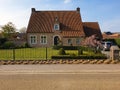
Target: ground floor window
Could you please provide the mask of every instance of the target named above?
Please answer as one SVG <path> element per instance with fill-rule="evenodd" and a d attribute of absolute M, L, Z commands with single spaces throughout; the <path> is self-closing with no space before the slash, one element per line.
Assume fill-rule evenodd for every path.
<path fill-rule="evenodd" d="M 76 40 L 76 44 L 80 44 L 80 39 L 78 37 Z"/>
<path fill-rule="evenodd" d="M 32 44 L 36 44 L 37 42 L 37 36 L 35 35 L 31 35 L 30 38 L 30 43 Z"/>
<path fill-rule="evenodd" d="M 68 44 L 71 45 L 72 45 L 72 39 L 68 39 Z"/>
<path fill-rule="evenodd" d="M 40 37 L 41 39 L 40 38 L 41 42 L 40 40 L 41 44 L 47 44 L 47 36 L 43 35 Z"/>

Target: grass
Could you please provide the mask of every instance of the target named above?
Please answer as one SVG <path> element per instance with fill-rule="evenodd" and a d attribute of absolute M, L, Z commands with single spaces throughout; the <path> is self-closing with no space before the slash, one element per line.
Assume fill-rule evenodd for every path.
<path fill-rule="evenodd" d="M 51 48 L 47 48 L 47 54 L 46 52 L 46 48 L 23 48 L 21 49 L 15 49 L 15 51 L 12 50 L 14 49 L 5 49 L 7 50 L 3 49 L 0 49 L 0 60 L 14 60 L 13 58 L 15 57 L 15 60 L 42 60 L 41 59 L 45 60 L 47 56 L 47 59 L 51 59 L 51 55 L 52 56 L 58 55 L 59 50 L 56 50 Z M 66 54 L 69 55 L 76 55 L 77 57 L 78 53 L 78 50 L 65 50 Z M 83 54 L 88 55 L 96 55 L 94 53 L 89 51 L 90 52 L 84 51 Z"/>
<path fill-rule="evenodd" d="M 12 50 L 14 49 L 5 49 L 7 50 L 3 49 L 5 50 L 1 49 L 0 50 L 0 60 L 13 60 L 14 56 L 15 58 L 15 60 L 35 60 L 46 59 L 46 53 L 47 55 L 47 59 L 51 59 L 51 56 L 56 55 L 58 55 L 59 50 L 55 50 L 51 48 L 47 48 L 47 54 L 46 52 L 46 48 L 24 48 L 20 49 L 15 49 L 15 51 Z M 72 53 L 77 55 L 77 50 L 71 50 L 73 51 L 69 50 L 66 50 L 67 55 L 68 54 L 72 54 Z"/>

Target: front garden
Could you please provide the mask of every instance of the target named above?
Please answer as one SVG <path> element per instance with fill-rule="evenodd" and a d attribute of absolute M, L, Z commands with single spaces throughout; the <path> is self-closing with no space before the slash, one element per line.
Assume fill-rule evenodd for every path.
<path fill-rule="evenodd" d="M 64 48 L 66 47 L 61 47 L 60 49 L 50 48 L 27 48 L 11 49 L 0 49 L 0 60 L 45 60 L 50 59 L 48 60 L 53 59 L 106 59 L 106 57 L 104 55 L 97 51 L 97 52 L 94 50 L 90 48 L 84 47 L 73 47 L 76 48 L 71 50 L 69 46 L 69 50 L 67 49 Z"/>

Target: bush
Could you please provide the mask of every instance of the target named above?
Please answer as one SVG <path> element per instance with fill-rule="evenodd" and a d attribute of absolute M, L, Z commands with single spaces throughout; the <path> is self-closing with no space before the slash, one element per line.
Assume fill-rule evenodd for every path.
<path fill-rule="evenodd" d="M 57 56 L 52 56 L 52 59 L 107 59 L 107 57 L 102 55 L 90 56 L 86 55 L 88 56 L 85 55 L 75 56 L 66 55 L 62 56 L 64 55 L 61 55 Z"/>
<path fill-rule="evenodd" d="M 65 50 L 62 48 L 60 48 L 59 53 L 59 55 L 66 55 Z"/>
<path fill-rule="evenodd" d="M 0 45 L 4 44 L 7 40 L 7 38 L 0 38 Z"/>
<path fill-rule="evenodd" d="M 63 48 L 65 50 L 78 50 L 80 46 L 66 46 L 57 45 L 53 46 L 53 49 L 60 50 L 58 49 Z"/>
<path fill-rule="evenodd" d="M 115 39 L 116 44 L 120 47 L 120 39 Z"/>
<path fill-rule="evenodd" d="M 58 50 L 64 46 L 54 45 L 52 48 L 56 50 Z"/>
<path fill-rule="evenodd" d="M 15 44 L 12 42 L 9 41 L 5 42 L 2 46 L 3 49 L 6 49 L 15 48 Z"/>

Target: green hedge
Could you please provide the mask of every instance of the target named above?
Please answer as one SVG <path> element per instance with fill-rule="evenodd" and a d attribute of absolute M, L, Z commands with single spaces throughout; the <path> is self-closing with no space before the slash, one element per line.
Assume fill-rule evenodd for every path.
<path fill-rule="evenodd" d="M 102 55 L 90 56 L 81 55 L 79 56 L 74 56 L 64 55 L 61 55 L 57 56 L 53 56 L 50 58 L 55 59 L 107 59 L 107 57 Z"/>
<path fill-rule="evenodd" d="M 119 39 L 115 39 L 117 45 L 120 47 L 120 39 L 118 38 Z"/>
<path fill-rule="evenodd" d="M 114 43 L 112 44 L 118 45 L 120 48 L 120 38 L 116 38 L 118 39 L 105 39 L 102 41 L 110 41 Z"/>
<path fill-rule="evenodd" d="M 93 48 L 81 46 L 53 46 L 53 49 L 60 50 L 58 49 L 63 48 L 65 50 L 80 50 L 81 49 L 83 51 L 93 51 L 95 49 Z"/>
<path fill-rule="evenodd" d="M 60 50 L 58 49 L 63 48 L 65 50 L 79 50 L 77 49 L 81 46 L 53 46 L 53 49 Z"/>

